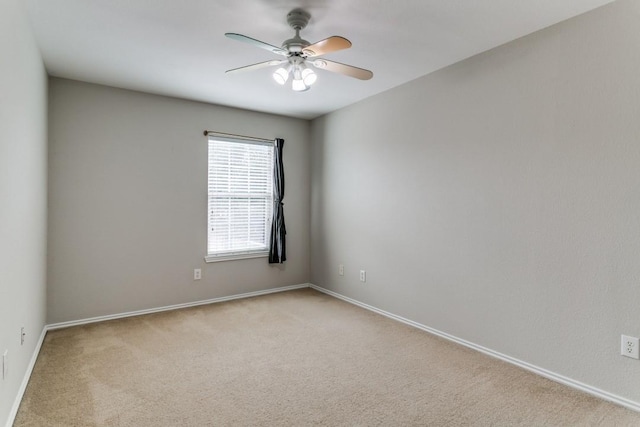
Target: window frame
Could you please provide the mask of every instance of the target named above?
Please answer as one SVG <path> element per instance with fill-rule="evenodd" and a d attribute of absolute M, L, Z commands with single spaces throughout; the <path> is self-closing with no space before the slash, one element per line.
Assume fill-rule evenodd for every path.
<path fill-rule="evenodd" d="M 273 170 L 275 159 L 274 151 L 275 149 L 275 141 L 267 140 L 252 140 L 230 137 L 224 137 L 209 135 L 207 142 L 207 244 L 205 260 L 208 263 L 233 260 L 259 258 L 269 256 L 270 246 L 270 234 L 273 211 Z M 215 253 L 209 253 L 210 245 L 211 215 L 211 180 L 208 173 L 211 169 L 211 154 L 210 156 L 211 144 L 215 141 L 243 144 L 244 145 L 257 145 L 270 147 L 272 151 L 269 170 L 270 182 L 270 192 L 266 199 L 267 203 L 267 209 L 265 225 L 265 247 L 258 249 L 251 249 L 245 248 Z"/>

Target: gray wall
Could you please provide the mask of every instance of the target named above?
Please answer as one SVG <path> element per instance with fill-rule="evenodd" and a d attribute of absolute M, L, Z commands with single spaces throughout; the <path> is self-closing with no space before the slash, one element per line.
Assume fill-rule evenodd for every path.
<path fill-rule="evenodd" d="M 622 0 L 503 46 L 313 121 L 312 126 L 312 282 L 353 298 L 524 361 L 640 402 L 640 362 L 620 356 L 620 333 L 640 336 L 640 29 L 640 2 Z M 367 283 L 358 282 L 358 269 L 367 269 Z M 338 263 L 345 263 L 345 277 L 338 276 Z"/>
<path fill-rule="evenodd" d="M 49 228 L 48 322 L 52 323 L 157 307 L 309 282 L 310 155 L 308 121 L 227 108 L 60 79 L 53 77 L 50 81 Z M 284 157 L 286 178 L 285 214 L 286 218 L 288 259 L 284 266 L 268 266 L 266 258 L 222 262 L 206 264 L 206 209 L 207 141 L 201 132 L 205 129 L 265 137 L 281 137 L 285 139 Z M 193 281 L 193 268 L 202 268 L 203 280 Z"/>
<path fill-rule="evenodd" d="M 9 369 L 8 378 L 3 381 L 0 373 L 0 425 L 4 425 L 17 394 L 45 322 L 46 280 L 46 249 L 47 153 L 46 149 L 47 135 L 47 78 L 38 50 L 33 39 L 23 6 L 23 2 L 18 0 L 0 1 L 0 355 L 8 349 Z M 27 333 L 25 344 L 20 346 L 20 329 L 24 325 Z"/>

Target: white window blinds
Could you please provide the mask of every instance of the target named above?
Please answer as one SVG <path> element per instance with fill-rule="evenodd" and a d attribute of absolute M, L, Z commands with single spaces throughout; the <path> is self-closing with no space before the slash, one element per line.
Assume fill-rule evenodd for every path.
<path fill-rule="evenodd" d="M 236 255 L 253 254 L 268 251 L 270 223 L 272 214 L 273 196 L 272 176 L 273 172 L 273 144 L 214 137 L 210 137 L 208 153 L 208 258 L 227 257 L 232 258 Z"/>

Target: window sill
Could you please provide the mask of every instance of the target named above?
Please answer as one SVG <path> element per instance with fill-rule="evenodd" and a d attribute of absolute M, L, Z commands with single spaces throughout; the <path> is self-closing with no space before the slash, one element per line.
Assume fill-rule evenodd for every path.
<path fill-rule="evenodd" d="M 267 257 L 269 256 L 269 251 L 261 251 L 257 252 L 249 252 L 235 253 L 216 255 L 208 255 L 204 257 L 205 262 L 210 263 L 216 262 L 237 260 L 244 259 Z"/>

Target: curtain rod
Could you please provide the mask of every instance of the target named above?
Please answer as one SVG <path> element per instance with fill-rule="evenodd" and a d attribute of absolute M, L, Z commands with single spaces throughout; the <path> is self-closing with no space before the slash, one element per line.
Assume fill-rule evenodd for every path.
<path fill-rule="evenodd" d="M 235 134 L 220 132 L 216 131 L 204 130 L 204 135 L 207 136 L 211 134 L 225 136 L 229 136 L 238 138 L 251 140 L 258 141 L 273 143 L 275 141 L 272 139 L 259 138 L 250 136 Z"/>

